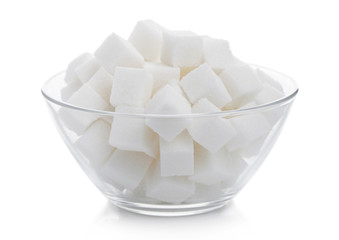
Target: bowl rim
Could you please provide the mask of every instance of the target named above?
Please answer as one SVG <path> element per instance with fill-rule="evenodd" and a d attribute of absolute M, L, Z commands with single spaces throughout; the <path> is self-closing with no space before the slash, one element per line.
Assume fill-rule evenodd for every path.
<path fill-rule="evenodd" d="M 60 106 L 75 110 L 107 116 L 122 116 L 127 117 L 146 118 L 185 118 L 208 117 L 223 117 L 239 115 L 248 114 L 256 112 L 266 111 L 286 104 L 293 101 L 299 90 L 299 88 L 295 81 L 292 78 L 285 74 L 275 70 L 255 64 L 249 64 L 250 66 L 255 67 L 259 69 L 268 71 L 279 75 L 288 80 L 294 89 L 281 98 L 264 104 L 239 109 L 223 110 L 218 112 L 200 113 L 178 114 L 159 114 L 137 113 L 128 113 L 94 109 L 82 107 L 70 104 L 64 101 L 55 99 L 51 96 L 44 90 L 46 85 L 55 78 L 65 73 L 65 71 L 58 72 L 47 80 L 43 85 L 41 89 L 41 92 L 44 98 L 49 101 Z"/>

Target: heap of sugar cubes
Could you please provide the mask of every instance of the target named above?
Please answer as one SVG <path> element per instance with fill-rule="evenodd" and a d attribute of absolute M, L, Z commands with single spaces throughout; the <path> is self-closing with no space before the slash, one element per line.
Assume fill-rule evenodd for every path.
<path fill-rule="evenodd" d="M 143 20 L 138 22 L 128 40 L 124 39 L 112 32 L 93 54 L 84 53 L 70 63 L 65 74 L 66 86 L 61 90 L 62 99 L 66 102 L 80 107 L 121 113 L 167 115 L 202 113 L 213 113 L 226 110 L 250 107 L 276 100 L 284 96 L 282 87 L 266 73 L 239 60 L 232 55 L 227 41 L 198 35 L 188 31 L 171 31 L 150 20 Z M 232 187 L 250 164 L 246 158 L 257 153 L 269 132 L 280 116 L 277 112 L 258 113 L 242 115 L 230 118 L 216 117 L 199 118 L 133 117 L 119 116 L 107 117 L 81 111 L 62 108 L 59 112 L 60 117 L 66 127 L 78 135 L 75 146 L 88 161 L 90 165 L 103 180 L 120 190 L 122 195 L 136 201 L 173 204 L 201 202 L 222 196 L 228 188 Z"/>

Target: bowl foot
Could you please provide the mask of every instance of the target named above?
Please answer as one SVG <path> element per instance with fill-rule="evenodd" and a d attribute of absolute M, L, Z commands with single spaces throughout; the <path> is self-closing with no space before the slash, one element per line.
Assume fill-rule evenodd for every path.
<path fill-rule="evenodd" d="M 229 197 L 215 201 L 205 202 L 201 203 L 183 204 L 179 205 L 161 204 L 150 204 L 131 202 L 123 200 L 124 201 L 110 198 L 110 201 L 116 206 L 127 211 L 139 214 L 151 216 L 173 217 L 195 215 L 205 213 L 216 210 L 223 207 L 229 203 L 232 198 Z"/>

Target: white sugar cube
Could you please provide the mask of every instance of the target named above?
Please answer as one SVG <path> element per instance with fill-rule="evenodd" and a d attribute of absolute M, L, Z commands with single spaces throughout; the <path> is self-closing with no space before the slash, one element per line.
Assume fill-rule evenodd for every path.
<path fill-rule="evenodd" d="M 67 84 L 64 88 L 62 88 L 60 92 L 61 94 L 61 98 L 63 101 L 67 101 L 70 97 L 72 95 L 78 90 L 79 90 L 82 85 L 82 82 L 76 77 L 69 82 Z"/>
<path fill-rule="evenodd" d="M 127 189 L 132 190 L 136 188 L 140 183 L 144 177 L 153 160 L 152 158 L 145 154 L 140 152 L 124 151 L 120 150 L 116 150 L 113 154 L 108 160 L 101 170 L 101 174 L 107 178 L 115 184 L 119 185 Z"/>
<path fill-rule="evenodd" d="M 170 143 L 160 137 L 160 160 L 161 176 L 187 176 L 193 174 L 194 166 L 194 148 L 193 141 L 190 135 L 185 130 L 173 140 Z"/>
<path fill-rule="evenodd" d="M 242 161 L 237 161 L 238 159 L 233 158 L 226 148 L 221 148 L 217 153 L 212 153 L 197 144 L 195 146 L 195 163 L 194 174 L 188 178 L 192 181 L 209 186 L 210 185 L 218 184 L 222 182 L 234 183 L 239 176 L 241 172 L 245 170 L 247 166 L 246 162 Z"/>
<path fill-rule="evenodd" d="M 219 72 L 223 69 L 233 61 L 233 56 L 230 50 L 230 49 L 228 41 L 219 39 L 215 39 L 207 37 L 203 37 L 203 44 L 204 60 L 214 71 Z"/>
<path fill-rule="evenodd" d="M 113 152 L 114 148 L 108 143 L 110 131 L 110 125 L 104 121 L 99 119 L 90 125 L 90 127 L 80 137 L 75 143 L 75 147 L 88 159 L 90 164 L 95 167 L 101 167 L 111 154 Z"/>
<path fill-rule="evenodd" d="M 258 68 L 256 69 L 256 73 L 259 79 L 263 84 L 267 84 L 273 87 L 281 93 L 285 93 L 284 92 L 282 85 L 279 82 L 275 80 L 270 76 L 262 70 Z"/>
<path fill-rule="evenodd" d="M 178 176 L 168 177 L 160 177 L 160 167 L 157 163 L 152 169 L 150 178 L 147 183 L 146 196 L 163 202 L 175 204 L 179 204 L 186 200 L 194 194 L 195 190 L 195 184 L 187 179 L 187 177 Z"/>
<path fill-rule="evenodd" d="M 146 187 L 143 180 L 136 189 L 132 190 L 124 189 L 122 193 L 123 193 L 123 197 L 130 201 L 134 202 L 152 204 L 160 204 L 161 202 L 161 201 L 156 199 L 150 198 L 146 196 Z M 147 176 L 147 172 L 146 175 L 144 178 L 144 180 Z"/>
<path fill-rule="evenodd" d="M 143 66 L 144 60 L 142 55 L 135 49 L 131 43 L 124 39 L 113 33 L 107 37 L 100 47 L 95 51 L 95 55 L 100 63 L 102 65 L 103 65 L 108 72 L 113 74 L 117 66 L 128 67 L 132 67 L 139 68 Z"/>
<path fill-rule="evenodd" d="M 237 153 L 246 160 L 247 163 L 252 163 L 254 159 L 255 161 L 257 158 L 257 156 L 260 151 L 263 147 L 265 143 L 265 141 L 267 137 L 265 136 L 263 137 L 261 137 L 256 140 L 237 150 Z"/>
<path fill-rule="evenodd" d="M 240 148 L 245 148 L 250 144 L 252 140 L 248 138 L 246 138 L 241 132 L 227 144 L 227 149 L 231 152 L 232 152 Z M 265 114 L 252 114 L 250 115 L 254 115 L 254 119 L 258 118 L 257 119 L 256 121 L 263 121 L 263 124 L 267 126 L 268 120 L 264 115 Z M 254 107 L 258 105 L 256 102 L 252 101 L 240 106 L 239 109 L 245 109 Z M 268 132 L 267 129 L 265 132 L 269 133 Z M 263 134 L 264 136 L 266 135 L 264 134 Z"/>
<path fill-rule="evenodd" d="M 267 111 L 263 112 L 263 114 L 268 121 L 269 121 L 272 126 L 272 127 L 277 124 L 281 123 L 281 121 L 285 121 L 284 120 L 287 116 L 288 112 L 290 108 L 290 105 L 283 105 L 273 109 L 271 109 Z"/>
<path fill-rule="evenodd" d="M 247 147 L 250 143 L 248 139 L 244 138 L 241 134 L 239 134 L 233 138 L 227 145 L 227 148 L 229 152 L 234 152 L 234 151 L 239 149 L 239 148 L 243 149 Z M 251 108 L 257 106 L 257 103 L 253 101 L 252 101 L 245 104 L 238 108 L 240 109 L 244 109 Z"/>
<path fill-rule="evenodd" d="M 91 78 L 88 82 L 88 83 L 104 100 L 109 103 L 110 102 L 110 98 L 113 80 L 113 76 L 106 71 L 102 66 Z"/>
<path fill-rule="evenodd" d="M 75 72 L 81 82 L 86 83 L 96 72 L 101 66 L 97 59 L 93 56 L 92 57 L 92 58 L 82 64 L 77 67 L 76 66 Z"/>
<path fill-rule="evenodd" d="M 220 183 L 219 183 L 212 185 L 205 185 L 197 183 L 195 185 L 195 194 L 191 197 L 186 200 L 185 199 L 185 203 L 196 203 L 205 202 L 218 199 L 219 198 L 223 196 L 223 193 L 222 188 Z"/>
<path fill-rule="evenodd" d="M 279 99 L 283 97 L 284 97 L 284 95 L 273 87 L 267 84 L 264 84 L 262 89 L 254 98 L 255 102 L 259 104 L 265 104 Z"/>
<path fill-rule="evenodd" d="M 161 56 L 161 61 L 169 65 L 177 67 L 191 67 L 198 66 L 202 63 L 203 57 L 203 42 L 201 37 L 191 32 L 185 31 L 167 31 L 163 33 L 163 40 Z"/>
<path fill-rule="evenodd" d="M 254 114 L 249 114 L 230 118 L 230 120 L 232 124 L 237 130 L 240 135 L 249 140 L 249 142 L 253 141 L 259 138 L 260 137 L 265 135 L 270 131 L 271 127 L 267 120 L 266 120 L 264 116 L 258 113 L 252 113 Z"/>
<path fill-rule="evenodd" d="M 271 129 L 271 125 L 263 115 L 259 113 L 254 113 L 250 114 L 242 115 L 230 118 L 231 123 L 237 131 L 238 135 L 228 143 L 227 147 L 229 151 L 233 151 L 241 147 L 245 146 L 251 142 L 259 138 L 268 134 Z"/>
<path fill-rule="evenodd" d="M 89 53 L 84 53 L 82 54 L 69 63 L 65 74 L 65 82 L 67 83 L 71 82 L 74 78 L 78 78 L 78 77 L 75 72 L 75 69 L 79 66 L 93 58 L 93 55 Z M 79 78 L 78 80 L 80 80 Z"/>
<path fill-rule="evenodd" d="M 212 185 L 217 184 L 221 182 L 230 177 L 231 169 L 228 169 L 228 165 L 227 162 L 230 161 L 230 156 L 228 152 L 223 149 L 216 153 L 212 153 L 207 150 L 198 144 L 195 144 L 195 150 L 194 154 L 195 156 L 194 175 L 189 176 L 189 180 L 202 184 L 207 185 Z"/>
<path fill-rule="evenodd" d="M 154 182 L 148 189 L 147 193 L 146 193 L 148 197 L 156 199 L 164 202 L 176 204 L 180 204 L 194 194 L 195 186 L 193 182 L 189 181 L 184 177 L 166 177 L 154 180 Z"/>
<path fill-rule="evenodd" d="M 163 27 L 151 20 L 142 20 L 137 23 L 130 36 L 129 40 L 134 46 L 143 56 L 145 60 L 152 61 L 160 61 L 160 54 L 162 42 L 162 34 L 165 29 Z"/>
<path fill-rule="evenodd" d="M 227 145 L 226 144 L 226 148 L 227 148 L 229 152 L 232 152 L 242 147 L 246 147 L 248 145 L 249 141 L 241 135 L 237 134 L 239 135 L 237 135 L 229 141 Z"/>
<path fill-rule="evenodd" d="M 154 80 L 153 89 L 153 94 L 154 94 L 161 88 L 166 85 L 169 81 L 174 80 L 180 80 L 180 68 L 174 67 L 159 63 L 156 63 L 146 62 L 144 66 L 144 67 L 148 73 L 152 74 Z"/>
<path fill-rule="evenodd" d="M 80 134 L 93 122 L 99 117 L 97 114 L 78 110 L 65 108 L 61 108 L 59 111 L 59 115 L 61 119 L 68 128 L 78 134 Z M 67 101 L 70 104 L 79 107 L 98 110 L 104 110 L 108 105 L 104 99 L 91 88 L 88 84 L 84 84 L 81 88 L 70 97 Z"/>
<path fill-rule="evenodd" d="M 153 83 L 153 79 L 152 75 L 148 73 L 145 69 L 138 69 L 122 67 L 117 67 L 114 76 L 113 80 L 113 84 L 110 99 L 110 103 L 114 106 L 125 105 L 130 106 L 143 107 L 150 98 L 152 93 Z"/>
<path fill-rule="evenodd" d="M 189 73 L 184 77 L 182 79 L 180 83 L 191 103 L 195 103 L 202 98 L 206 98 L 218 107 L 221 108 L 232 101 L 232 100 L 228 91 L 219 77 L 214 72 L 208 64 L 205 63 L 200 66 Z"/>
<path fill-rule="evenodd" d="M 212 152 L 215 152 L 228 143 L 232 138 L 236 136 L 236 132 L 234 128 L 231 124 L 229 120 L 224 118 L 218 117 L 207 117 L 205 118 L 196 118 L 192 119 L 191 123 L 188 127 L 188 130 L 194 140 L 207 149 Z M 205 98 L 203 98 L 196 103 L 192 108 L 192 113 L 207 113 L 220 112 L 220 109 L 215 106 L 215 105 Z"/>
<path fill-rule="evenodd" d="M 235 64 L 230 66 L 229 66 L 219 75 L 229 92 L 232 98 L 235 103 L 234 104 L 240 103 L 255 95 L 262 89 L 262 85 L 257 76 L 255 72 L 249 65 L 245 64 Z"/>
<path fill-rule="evenodd" d="M 133 117 L 115 116 L 112 124 L 109 142 L 112 146 L 122 150 L 143 152 L 150 156 L 154 158 L 158 156 L 158 138 L 154 132 L 147 126 L 145 124 L 145 120 L 142 118 Z M 121 106 L 116 107 L 116 112 L 125 113 L 145 113 L 143 108 Z"/>
<path fill-rule="evenodd" d="M 254 98 L 255 102 L 258 104 L 266 104 L 275 101 L 284 97 L 284 94 L 271 85 L 270 85 L 266 83 L 263 84 L 263 88 Z M 273 125 L 280 119 L 281 119 L 284 114 L 284 107 L 283 106 L 276 108 L 267 110 L 263 112 L 263 114 L 269 122 Z"/>
<path fill-rule="evenodd" d="M 246 160 L 242 157 L 240 155 L 231 153 L 230 156 L 230 160 L 228 163 L 228 169 L 230 169 L 231 170 L 230 175 L 230 177 L 229 177 L 223 181 L 221 185 L 223 189 L 224 188 L 233 188 L 234 190 L 234 186 L 239 184 L 239 180 L 240 182 L 242 180 L 242 176 L 244 176 L 247 170 L 248 172 L 249 168 L 249 165 Z"/>
<path fill-rule="evenodd" d="M 179 93 L 179 92 L 169 85 L 167 85 L 159 90 L 147 104 L 144 111 L 148 114 L 166 114 L 170 115 L 181 114 L 187 114 L 191 113 L 191 107 L 189 103 L 184 96 Z M 185 118 L 176 119 L 174 118 L 146 118 L 146 124 L 156 132 L 163 138 L 168 141 L 171 141 L 177 136 L 186 128 L 190 121 L 189 119 Z"/>

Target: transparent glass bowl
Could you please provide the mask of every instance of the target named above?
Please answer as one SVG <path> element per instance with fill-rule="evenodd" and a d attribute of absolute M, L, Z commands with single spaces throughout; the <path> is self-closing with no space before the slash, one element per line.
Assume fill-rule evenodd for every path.
<path fill-rule="evenodd" d="M 252 67 L 260 69 L 273 78 L 283 89 L 284 97 L 275 101 L 262 105 L 235 110 L 212 113 L 177 115 L 138 114 L 88 109 L 68 104 L 62 100 L 60 92 L 65 85 L 64 78 L 64 72 L 57 74 L 47 81 L 42 88 L 42 93 L 45 98 L 58 130 L 69 149 L 83 170 L 91 180 L 112 203 L 123 209 L 142 214 L 162 216 L 178 216 L 198 214 L 220 208 L 229 202 L 244 186 L 248 182 L 264 161 L 277 139 L 287 116 L 298 89 L 294 81 L 286 75 L 253 64 Z M 152 158 L 143 153 L 120 151 L 109 145 L 108 140 L 111 128 L 111 123 L 115 121 L 124 122 L 125 129 L 134 129 L 137 124 L 141 125 L 150 120 L 166 123 L 185 120 L 196 123 L 203 128 L 209 124 L 213 124 L 221 119 L 227 119 L 233 122 L 239 121 L 238 128 L 243 126 L 244 134 L 249 136 L 250 140 L 235 139 L 215 153 L 209 152 L 194 141 L 194 174 L 190 176 L 178 176 L 162 177 L 160 171 L 159 149 Z M 159 148 L 159 137 L 155 137 L 150 140 L 155 148 Z M 84 124 L 91 125 L 85 130 L 78 130 L 78 126 Z M 269 128 L 261 122 L 262 117 L 266 119 L 269 124 Z"/>

